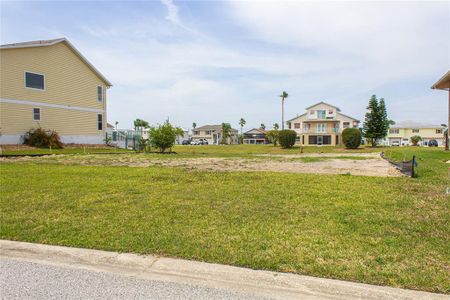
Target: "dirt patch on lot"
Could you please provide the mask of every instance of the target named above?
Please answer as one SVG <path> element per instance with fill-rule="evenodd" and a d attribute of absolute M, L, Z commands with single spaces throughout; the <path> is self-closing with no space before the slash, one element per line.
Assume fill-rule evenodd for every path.
<path fill-rule="evenodd" d="M 106 155 L 56 155 L 40 157 L 3 158 L 2 161 L 29 161 L 45 163 L 85 165 L 98 166 L 118 166 L 141 167 L 159 166 L 166 167 L 179 167 L 188 170 L 223 171 L 264 171 L 298 173 L 327 174 L 344 174 L 374 176 L 403 176 L 399 171 L 386 161 L 381 158 L 378 153 L 354 154 L 317 154 L 284 155 L 258 155 L 242 158 L 238 157 L 234 158 L 211 157 L 191 158 L 180 158 L 172 157 L 152 156 L 144 154 Z"/>

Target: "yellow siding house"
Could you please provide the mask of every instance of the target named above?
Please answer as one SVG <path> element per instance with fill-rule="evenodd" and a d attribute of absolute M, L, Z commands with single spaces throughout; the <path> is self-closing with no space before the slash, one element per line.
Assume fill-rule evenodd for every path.
<path fill-rule="evenodd" d="M 387 140 L 387 145 L 394 146 L 405 146 L 412 145 L 411 137 L 415 136 L 419 136 L 423 139 L 417 144 L 419 145 L 428 146 L 429 140 L 435 140 L 438 144 L 438 146 L 444 146 L 444 130 L 445 128 L 441 125 L 436 125 L 419 123 L 414 121 L 403 121 L 396 124 L 390 127 L 386 140 Z"/>
<path fill-rule="evenodd" d="M 104 143 L 106 128 L 106 90 L 113 85 L 65 38 L 46 40 L 0 45 L 0 144 L 15 144 L 23 142 L 23 135 L 30 129 L 40 127 L 44 129 L 54 130 L 60 134 L 63 143 L 97 144 Z"/>

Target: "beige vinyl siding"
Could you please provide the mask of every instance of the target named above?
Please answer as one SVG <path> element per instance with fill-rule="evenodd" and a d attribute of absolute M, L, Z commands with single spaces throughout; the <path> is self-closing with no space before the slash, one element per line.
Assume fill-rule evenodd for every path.
<path fill-rule="evenodd" d="M 0 56 L 1 69 L 0 78 L 0 97 L 6 99 L 23 100 L 100 109 L 105 110 L 106 104 L 106 90 L 105 83 L 64 43 L 59 43 L 51 46 L 41 47 L 34 47 L 11 49 L 0 49 Z M 25 71 L 42 74 L 45 76 L 45 90 L 40 90 L 25 88 Z M 97 86 L 103 86 L 104 102 L 97 101 Z"/>
<path fill-rule="evenodd" d="M 56 108 L 51 107 L 26 105 L 9 103 L 0 103 L 0 130 L 2 135 L 22 135 L 32 128 L 40 127 L 44 129 L 53 129 L 61 135 L 96 135 L 103 134 L 106 127 L 106 114 L 103 112 L 103 130 L 97 130 L 97 112 L 89 112 Z M 41 122 L 33 121 L 33 107 L 41 108 Z"/>

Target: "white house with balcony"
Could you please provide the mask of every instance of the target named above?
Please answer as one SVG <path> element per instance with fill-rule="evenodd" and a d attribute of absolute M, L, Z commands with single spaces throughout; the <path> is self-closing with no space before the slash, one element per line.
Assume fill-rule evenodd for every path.
<path fill-rule="evenodd" d="M 287 121 L 288 128 L 297 132 L 297 143 L 303 145 L 326 145 L 333 146 L 340 145 L 342 142 L 341 133 L 346 128 L 358 128 L 360 121 L 347 115 L 343 114 L 339 108 L 333 105 L 324 102 L 320 102 L 307 108 L 305 113 Z"/>

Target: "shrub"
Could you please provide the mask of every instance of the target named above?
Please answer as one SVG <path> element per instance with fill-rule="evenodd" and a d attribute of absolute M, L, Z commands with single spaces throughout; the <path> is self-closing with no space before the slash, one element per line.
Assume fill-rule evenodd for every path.
<path fill-rule="evenodd" d="M 279 131 L 274 129 L 266 132 L 267 140 L 268 138 L 269 142 L 273 143 L 274 146 L 277 146 L 278 141 L 279 137 Z"/>
<path fill-rule="evenodd" d="M 279 142 L 282 148 L 292 148 L 294 145 L 296 140 L 297 134 L 294 130 L 281 130 L 280 132 L 279 130 L 278 136 Z"/>
<path fill-rule="evenodd" d="M 362 136 L 360 130 L 356 128 L 347 128 L 343 130 L 342 135 L 342 139 L 344 144 L 346 148 L 351 149 L 355 149 L 359 147 L 361 143 Z"/>
<path fill-rule="evenodd" d="M 420 136 L 417 135 L 413 136 L 410 138 L 413 145 L 413 146 L 417 146 L 418 142 L 422 141 L 422 140 L 421 136 Z"/>
<path fill-rule="evenodd" d="M 154 147 L 159 149 L 162 154 L 167 149 L 172 148 L 175 143 L 177 135 L 183 135 L 184 133 L 182 129 L 177 127 L 173 127 L 169 122 L 166 122 L 162 125 L 158 125 L 157 127 L 151 127 L 149 131 L 150 145 Z"/>
<path fill-rule="evenodd" d="M 24 140 L 24 144 L 35 147 L 44 148 L 63 148 L 63 145 L 57 132 L 50 130 L 45 130 L 41 128 L 31 129 L 25 134 Z"/>

